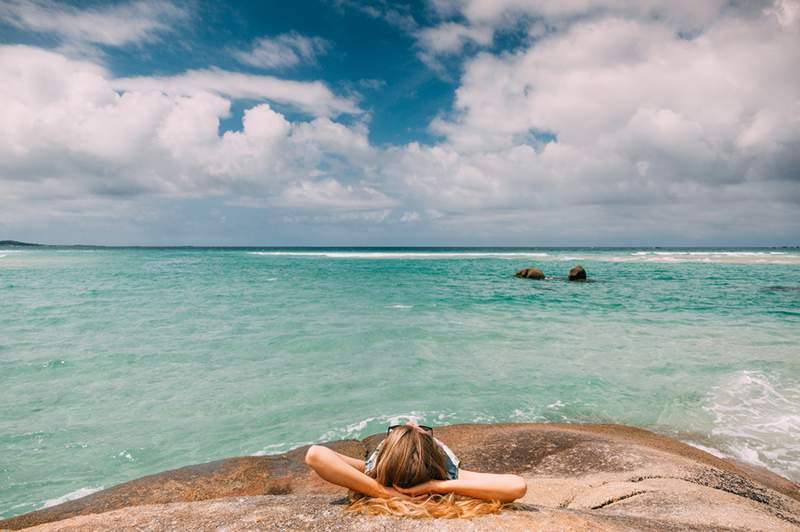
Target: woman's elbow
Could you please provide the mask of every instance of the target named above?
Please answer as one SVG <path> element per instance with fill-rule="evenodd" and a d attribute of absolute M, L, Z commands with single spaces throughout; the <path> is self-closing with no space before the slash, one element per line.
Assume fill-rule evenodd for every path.
<path fill-rule="evenodd" d="M 305 455 L 305 463 L 309 466 L 313 468 L 318 464 L 321 456 L 322 446 L 317 445 L 310 446 Z"/>
<path fill-rule="evenodd" d="M 509 493 L 512 501 L 524 497 L 527 491 L 527 484 L 525 480 L 521 477 L 516 475 L 512 475 L 509 487 Z"/>

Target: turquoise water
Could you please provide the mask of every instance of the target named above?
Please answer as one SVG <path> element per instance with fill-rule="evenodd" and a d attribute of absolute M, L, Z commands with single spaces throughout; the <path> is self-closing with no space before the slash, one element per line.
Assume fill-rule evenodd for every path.
<path fill-rule="evenodd" d="M 649 428 L 720 453 L 763 465 L 800 481 L 800 252 L 796 250 L 651 250 L 617 249 L 408 250 L 132 249 L 0 249 L 0 516 L 7 517 L 157 471 L 230 456 L 281 452 L 305 443 L 367 435 L 381 430 L 393 419 L 413 417 L 428 424 L 515 421 L 617 422 Z M 582 263 L 595 283 L 568 283 L 562 279 L 573 264 Z M 536 265 L 552 278 L 541 282 L 514 278 L 514 271 Z"/>

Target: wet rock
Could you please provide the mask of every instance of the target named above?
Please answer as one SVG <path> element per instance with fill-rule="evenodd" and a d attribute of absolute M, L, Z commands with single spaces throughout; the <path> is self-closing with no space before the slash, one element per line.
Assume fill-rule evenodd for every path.
<path fill-rule="evenodd" d="M 234 458 L 175 470 L 135 480 L 83 498 L 0 522 L 0 528 L 17 529 L 40 524 L 35 530 L 83 531 L 88 530 L 434 530 L 796 530 L 800 529 L 800 486 L 769 471 L 726 461 L 677 441 L 639 429 L 615 425 L 524 424 L 437 426 L 435 434 L 458 454 L 466 470 L 522 474 L 529 486 L 526 496 L 512 508 L 499 514 L 471 520 L 414 520 L 344 514 L 342 501 L 347 491 L 324 482 L 302 462 L 306 446 L 278 456 Z M 360 441 L 352 440 L 328 444 L 339 452 L 361 458 L 386 436 L 380 433 Z"/>
<path fill-rule="evenodd" d="M 523 278 L 540 280 L 545 279 L 545 275 L 541 269 L 535 268 L 526 268 L 518 271 L 515 275 L 519 278 Z"/>
<path fill-rule="evenodd" d="M 583 267 L 579 265 L 577 265 L 571 269 L 568 274 L 568 280 L 573 281 L 582 281 L 587 279 L 587 274 Z"/>

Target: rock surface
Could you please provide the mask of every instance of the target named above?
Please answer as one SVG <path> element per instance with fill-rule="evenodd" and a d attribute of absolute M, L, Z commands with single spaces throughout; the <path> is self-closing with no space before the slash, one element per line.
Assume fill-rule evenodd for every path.
<path fill-rule="evenodd" d="M 545 279 L 545 275 L 543 271 L 537 268 L 526 268 L 518 271 L 515 275 L 519 278 L 525 278 L 532 279 L 541 280 Z"/>
<path fill-rule="evenodd" d="M 500 514 L 468 520 L 415 520 L 343 514 L 345 490 L 325 483 L 303 464 L 304 447 L 277 456 L 233 458 L 153 475 L 101 491 L 84 498 L 0 522 L 0 529 L 39 525 L 34 530 L 274 530 L 533 530 L 800 530 L 800 486 L 767 471 L 726 461 L 671 439 L 638 429 L 614 425 L 507 424 L 499 425 L 460 425 L 437 428 L 435 433 L 459 455 L 466 470 L 518 473 L 527 479 L 528 493 L 515 507 Z M 377 434 L 362 441 L 348 440 L 328 445 L 338 451 L 361 458 L 384 437 Z"/>
<path fill-rule="evenodd" d="M 587 275 L 585 270 L 581 265 L 577 265 L 571 269 L 568 274 L 568 280 L 573 281 L 579 281 L 587 279 Z"/>

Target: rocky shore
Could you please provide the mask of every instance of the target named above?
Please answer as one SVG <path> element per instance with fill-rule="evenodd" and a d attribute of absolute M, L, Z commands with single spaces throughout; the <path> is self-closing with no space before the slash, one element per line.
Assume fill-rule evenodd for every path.
<path fill-rule="evenodd" d="M 147 476 L 79 499 L 0 522 L 0 530 L 31 527 L 35 530 L 61 531 L 112 530 L 550 530 L 800 530 L 800 486 L 773 473 L 718 458 L 674 440 L 639 429 L 613 425 L 536 424 L 505 424 L 497 425 L 460 425 L 436 428 L 437 436 L 457 452 L 468 470 L 518 473 L 527 479 L 529 493 L 512 508 L 500 514 L 468 520 L 413 520 L 343 514 L 345 491 L 324 482 L 303 464 L 304 447 L 275 456 L 233 458 Z M 362 439 L 329 443 L 337 451 L 361 458 L 378 444 L 381 434 Z"/>

